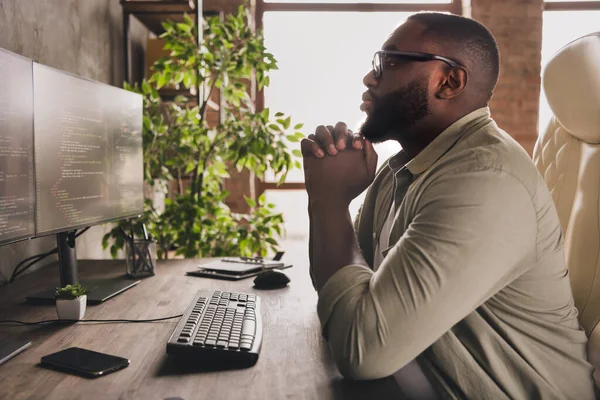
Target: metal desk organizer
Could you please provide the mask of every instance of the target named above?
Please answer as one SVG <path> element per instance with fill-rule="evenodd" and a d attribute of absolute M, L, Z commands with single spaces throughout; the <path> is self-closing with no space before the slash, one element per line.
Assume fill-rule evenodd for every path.
<path fill-rule="evenodd" d="M 145 239 L 138 239 L 134 238 L 133 234 L 130 236 L 123 231 L 122 232 L 126 242 L 126 274 L 130 277 L 135 278 L 146 277 L 155 275 L 156 263 L 156 243 L 151 236 L 148 235 L 144 226 Z"/>
<path fill-rule="evenodd" d="M 156 242 L 151 239 L 135 239 L 132 243 L 128 241 L 126 247 L 126 261 L 127 275 L 134 278 L 146 277 L 155 275 L 156 259 Z"/>

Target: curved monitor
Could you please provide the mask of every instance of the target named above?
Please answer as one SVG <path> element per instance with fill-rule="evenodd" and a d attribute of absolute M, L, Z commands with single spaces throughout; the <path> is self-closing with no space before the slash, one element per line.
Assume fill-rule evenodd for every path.
<path fill-rule="evenodd" d="M 33 142 L 33 99 L 32 76 L 32 61 L 0 48 L 0 245 L 15 241 L 32 237 L 35 233 L 35 223 L 34 218 L 35 210 Z"/>
<path fill-rule="evenodd" d="M 143 193 L 142 113 L 143 101 L 141 95 L 80 77 L 33 62 L 34 104 L 34 133 L 36 184 L 36 236 L 42 236 L 143 214 Z"/>

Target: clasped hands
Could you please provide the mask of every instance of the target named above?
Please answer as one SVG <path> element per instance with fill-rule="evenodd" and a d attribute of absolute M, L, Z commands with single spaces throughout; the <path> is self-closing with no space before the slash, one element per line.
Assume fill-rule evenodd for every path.
<path fill-rule="evenodd" d="M 360 135 L 349 130 L 344 122 L 339 122 L 334 126 L 319 126 L 314 133 L 301 141 L 301 147 L 303 158 L 306 189 L 308 193 L 310 206 L 318 206 L 348 207 L 351 201 L 366 189 L 374 181 L 377 165 L 377 155 L 371 142 Z"/>

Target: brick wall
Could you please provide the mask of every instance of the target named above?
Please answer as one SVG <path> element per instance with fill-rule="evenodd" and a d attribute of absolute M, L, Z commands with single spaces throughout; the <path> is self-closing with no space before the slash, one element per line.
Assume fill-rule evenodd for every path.
<path fill-rule="evenodd" d="M 492 114 L 498 125 L 512 136 L 531 154 L 537 137 L 539 99 L 541 78 L 542 10 L 543 0 L 471 0 L 470 8 L 472 17 L 487 26 L 496 38 L 501 52 L 501 70 L 500 79 L 490 106 Z"/>

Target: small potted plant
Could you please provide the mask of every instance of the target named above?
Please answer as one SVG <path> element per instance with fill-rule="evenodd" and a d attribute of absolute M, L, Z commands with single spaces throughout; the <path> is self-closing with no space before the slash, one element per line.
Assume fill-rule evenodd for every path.
<path fill-rule="evenodd" d="M 59 319 L 72 320 L 81 320 L 84 316 L 86 308 L 87 296 L 88 290 L 79 283 L 67 285 L 61 288 L 56 288 L 55 294 L 57 314 Z"/>

